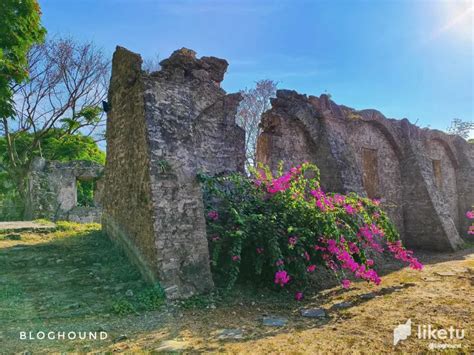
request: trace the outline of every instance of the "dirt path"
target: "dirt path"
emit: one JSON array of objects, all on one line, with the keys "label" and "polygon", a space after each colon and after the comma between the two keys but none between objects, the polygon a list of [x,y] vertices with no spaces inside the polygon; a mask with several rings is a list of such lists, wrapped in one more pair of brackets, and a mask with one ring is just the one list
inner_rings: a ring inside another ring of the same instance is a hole
[{"label": "dirt path", "polygon": [[[226,307],[179,313],[171,324],[164,330],[135,335],[129,340],[109,346],[106,350],[149,351],[202,351],[251,354],[268,353],[312,354],[319,353],[360,353],[425,352],[432,346],[454,346],[447,353],[471,353],[474,349],[473,325],[474,315],[474,250],[470,249],[449,255],[423,255],[422,260],[427,264],[422,272],[405,269],[386,274],[380,287],[371,287],[364,283],[357,283],[352,289],[344,291],[339,287],[327,290],[301,303],[292,302],[276,306],[271,302],[255,295],[249,299],[244,299]],[[432,329],[447,329],[451,326],[458,329],[464,329],[464,338],[451,340],[431,339],[418,339],[417,334],[418,325],[431,325]],[[398,324],[406,323],[409,318],[412,323],[412,335],[393,347],[393,330]],[[327,312],[327,317],[319,319],[309,319],[301,317],[300,308],[324,308]],[[262,326],[262,319],[266,314],[286,319],[288,323],[282,327]],[[347,308],[334,309],[334,305],[345,301]]]}]

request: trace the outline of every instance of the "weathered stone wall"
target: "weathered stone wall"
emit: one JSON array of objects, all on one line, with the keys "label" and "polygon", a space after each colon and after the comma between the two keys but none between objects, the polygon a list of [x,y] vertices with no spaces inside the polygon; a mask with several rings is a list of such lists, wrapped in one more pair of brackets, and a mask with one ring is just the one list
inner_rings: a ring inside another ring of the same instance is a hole
[{"label": "weathered stone wall", "polygon": [[369,197],[380,199],[389,215],[396,225],[399,231],[403,234],[404,228],[403,222],[402,197],[402,187],[399,158],[397,152],[380,129],[367,122],[351,122],[348,130],[349,134],[349,143],[353,148],[355,153],[356,165],[362,168],[363,180],[363,187]]},{"label": "weathered stone wall", "polygon": [[34,219],[43,218],[53,220],[68,220],[83,223],[100,222],[101,217],[101,202],[99,198],[100,194],[95,195],[94,207],[77,206],[77,180],[96,180],[101,177],[103,170],[103,166],[94,162],[84,161],[75,161],[66,163],[54,161],[47,161],[42,158],[35,158],[32,163],[28,177],[28,185],[27,200],[25,214],[25,219]]},{"label": "weathered stone wall", "polygon": [[381,198],[382,204],[396,224],[407,246],[439,250],[454,250],[462,244],[461,236],[468,230],[466,220],[462,215],[474,202],[474,147],[462,139],[437,131],[418,128],[407,121],[388,119],[376,110],[357,111],[351,108],[335,104],[326,94],[319,97],[302,95],[293,91],[279,90],[276,98],[272,100],[272,108],[263,115],[261,124],[262,130],[257,146],[257,159],[274,169],[282,159],[287,167],[306,160],[317,163],[321,171],[322,184],[328,191],[357,193]]},{"label": "weathered stone wall", "polygon": [[150,74],[141,71],[141,57],[118,46],[114,55],[109,98],[110,110],[107,123],[107,159],[104,189],[104,213],[103,226],[108,235],[122,244],[151,281],[160,280],[170,298],[185,297],[208,290],[213,286],[210,270],[203,201],[201,189],[196,177],[199,172],[218,174],[236,171],[243,171],[245,162],[244,133],[235,123],[235,115],[240,99],[240,94],[227,94],[219,87],[228,65],[226,61],[212,57],[197,59],[194,52],[184,48],[173,53],[171,57],[161,62],[161,70]]},{"label": "weathered stone wall", "polygon": [[457,190],[456,181],[455,162],[451,160],[445,147],[439,140],[430,140],[425,141],[425,148],[428,155],[428,158],[432,160],[433,167],[434,171],[433,172],[435,180],[435,185],[442,194],[449,206],[449,213],[453,220],[455,225],[459,225],[458,195]]}]

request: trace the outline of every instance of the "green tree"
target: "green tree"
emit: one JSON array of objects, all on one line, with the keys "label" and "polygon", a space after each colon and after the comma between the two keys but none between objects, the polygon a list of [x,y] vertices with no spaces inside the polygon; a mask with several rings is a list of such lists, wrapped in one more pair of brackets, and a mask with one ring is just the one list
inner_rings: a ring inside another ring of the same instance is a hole
[{"label": "green tree", "polygon": [[58,150],[54,149],[54,145],[59,142],[68,159],[83,159],[75,153],[83,148],[75,136],[91,137],[92,141],[103,140],[104,117],[101,105],[106,96],[109,70],[109,61],[105,59],[104,53],[92,43],[81,43],[69,38],[53,38],[42,44],[32,46],[27,56],[29,76],[29,80],[12,87],[14,98],[13,113],[0,122],[0,136],[4,136],[3,158],[1,162],[2,173],[8,175],[8,183],[15,185],[14,201],[25,201],[26,193],[26,178],[32,159],[36,156],[42,156],[48,159],[61,160]]},{"label": "green tree", "polygon": [[[16,150],[19,155],[37,156],[41,156],[48,160],[66,161],[82,160],[93,161],[101,164],[105,164],[105,154],[99,147],[93,138],[84,135],[80,133],[69,134],[63,129],[52,129],[42,136],[38,145],[33,151],[25,151],[30,149],[31,143],[35,138],[35,134],[28,132],[22,132],[17,135],[15,139],[16,145]],[[24,208],[23,201],[23,197],[14,181],[10,177],[8,169],[9,156],[6,147],[7,146],[6,137],[0,137],[0,220],[5,220],[18,219],[22,217]],[[93,182],[87,182],[78,187],[78,203],[81,205],[90,205],[92,202],[93,191],[94,187]]]},{"label": "green tree", "polygon": [[22,84],[28,77],[28,66],[27,55],[29,50],[32,45],[43,41],[46,32],[40,22],[41,14],[40,8],[36,0],[2,0],[0,3],[0,118],[5,120],[13,114],[13,92],[12,85]]}]

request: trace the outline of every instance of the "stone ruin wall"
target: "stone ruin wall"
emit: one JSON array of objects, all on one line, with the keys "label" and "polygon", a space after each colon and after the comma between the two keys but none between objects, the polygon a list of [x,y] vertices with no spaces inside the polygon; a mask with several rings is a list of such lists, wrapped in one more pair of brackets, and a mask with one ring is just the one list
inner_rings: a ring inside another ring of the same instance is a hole
[{"label": "stone ruin wall", "polygon": [[112,74],[109,92],[109,109],[107,121],[107,158],[105,180],[103,226],[106,233],[124,247],[129,255],[139,266],[149,281],[161,281],[169,298],[185,297],[212,289],[213,285],[210,269],[202,193],[197,178],[197,173],[218,174],[239,171],[243,172],[245,159],[244,131],[235,124],[235,114],[241,98],[239,94],[227,95],[220,85],[228,65],[226,61],[213,57],[204,57],[197,59],[194,52],[184,48],[173,53],[171,57],[161,62],[161,71],[150,73],[142,72],[140,56],[118,46],[113,58]]},{"label": "stone ruin wall", "polygon": [[[161,281],[169,298],[187,297],[210,290],[213,286],[210,270],[202,192],[197,179],[197,173],[219,174],[244,170],[245,154],[245,132],[235,124],[235,115],[241,98],[239,94],[227,94],[219,87],[228,65],[225,60],[212,57],[197,58],[194,52],[184,48],[173,53],[171,57],[161,62],[161,70],[150,73],[142,71],[140,56],[118,46],[114,54],[108,102],[107,127],[107,160],[105,173],[102,222],[104,231],[123,248],[150,282]],[[279,90],[270,110],[263,114],[257,148],[257,160],[276,170],[278,163],[283,160],[285,169],[306,160],[317,164],[321,171],[321,183],[324,190],[344,193],[353,192],[382,200],[382,205],[394,221],[408,246],[443,251],[456,249],[463,243],[458,231],[467,230],[468,222],[462,215],[474,202],[474,149],[463,139],[432,130],[421,129],[404,120],[387,119],[377,110],[356,110],[336,104],[325,95],[318,97],[301,95],[293,91]]]},{"label": "stone ruin wall", "polygon": [[286,168],[306,160],[318,165],[321,171],[321,184],[325,190],[344,193],[352,191],[371,197],[382,198],[382,204],[397,226],[406,244],[412,247],[444,251],[456,249],[461,245],[468,223],[463,213],[469,209],[474,200],[474,147],[459,137],[451,136],[438,131],[422,129],[411,124],[406,120],[388,119],[376,110],[357,111],[348,107],[335,104],[326,94],[320,97],[301,95],[293,91],[279,90],[276,98],[272,100],[272,108],[263,115],[261,124],[262,132],[258,139],[257,150],[257,160],[267,164],[275,171],[279,161],[283,161]]},{"label": "stone ruin wall", "polygon": [[[60,220],[65,220],[82,223],[100,223],[101,219],[101,207],[102,185],[100,179],[102,175],[104,167],[100,164],[88,161],[76,161],[68,162],[48,161],[42,158],[35,158],[32,163],[27,178],[28,184],[26,208],[24,218],[27,220],[39,219]],[[77,195],[77,180],[88,181],[95,180],[94,202],[93,206],[78,206]]]},{"label": "stone ruin wall", "polygon": [[399,151],[391,145],[384,134],[378,129],[373,127],[370,123],[361,122],[357,124],[352,123],[349,128],[350,132],[349,139],[349,143],[354,151],[355,162],[357,166],[362,168],[362,184],[368,197],[373,198],[380,198],[384,200],[385,209],[396,225],[402,236],[404,231],[402,207],[403,203],[402,186],[399,156]]}]

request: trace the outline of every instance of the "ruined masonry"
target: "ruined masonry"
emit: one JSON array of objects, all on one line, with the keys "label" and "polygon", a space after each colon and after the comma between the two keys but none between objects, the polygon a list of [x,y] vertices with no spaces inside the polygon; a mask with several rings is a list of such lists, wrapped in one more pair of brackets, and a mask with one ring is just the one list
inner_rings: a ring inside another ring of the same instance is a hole
[{"label": "ruined masonry", "polygon": [[276,98],[272,100],[272,108],[263,115],[261,124],[262,132],[258,138],[257,151],[257,160],[268,165],[275,170],[279,161],[283,161],[286,168],[307,161],[317,164],[321,171],[322,186],[327,191],[346,193],[351,191],[373,198],[380,198],[384,207],[396,224],[405,244],[410,247],[443,251],[454,250],[462,244],[462,238],[467,232],[469,223],[464,214],[474,203],[474,146],[458,136],[449,135],[439,131],[419,128],[406,119],[400,120],[388,119],[376,110],[357,111],[351,108],[336,104],[326,95],[308,97],[289,90],[278,90]]},{"label": "ruined masonry", "polygon": [[235,124],[235,114],[241,98],[239,94],[227,94],[219,87],[229,63],[224,60],[213,57],[196,58],[195,52],[184,48],[173,53],[171,57],[161,62],[161,71],[148,73],[141,70],[141,56],[118,46],[113,57],[112,74],[108,98],[109,108],[107,123],[107,158],[104,181],[103,216],[103,229],[111,238],[124,247],[129,256],[140,268],[143,274],[151,282],[159,280],[169,298],[186,297],[209,290],[213,287],[210,270],[204,211],[201,188],[197,180],[197,173],[218,174],[244,170],[245,155],[244,142],[244,131]]},{"label": "ruined masonry", "polygon": [[[32,162],[28,176],[28,184],[26,209],[24,218],[27,220],[38,219],[42,218],[55,221],[58,220],[67,220],[82,223],[100,223],[101,219],[101,186],[100,178],[102,175],[104,167],[100,164],[88,161],[78,161],[68,162],[48,161],[40,157],[36,157]],[[94,182],[95,190],[93,200],[91,205],[83,206],[79,206],[77,196],[78,181]]]},{"label": "ruined masonry", "polygon": [[[226,61],[213,57],[196,58],[196,53],[183,47],[161,63],[161,71],[149,73],[142,70],[140,56],[118,46],[113,57],[112,74],[109,91],[107,122],[107,159],[103,184],[103,228],[110,238],[122,246],[149,282],[160,281],[170,299],[187,297],[210,290],[213,286],[210,269],[202,192],[197,177],[200,172],[212,175],[244,171],[245,154],[244,131],[235,124],[235,115],[241,98],[239,94],[226,94],[220,85],[228,65]],[[326,94],[319,97],[301,95],[293,91],[280,90],[272,101],[272,108],[263,115],[261,124],[262,132],[258,139],[257,159],[275,170],[279,161],[283,161],[286,168],[309,160],[320,167],[322,186],[327,191],[347,193],[352,191],[372,198],[380,198],[384,207],[396,224],[405,243],[410,247],[444,251],[457,249],[462,243],[463,231],[467,231],[468,222],[464,215],[474,201],[474,148],[462,138],[414,126],[406,120],[387,119],[380,112],[373,110],[359,111],[333,103]]]}]

